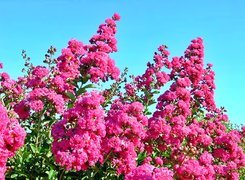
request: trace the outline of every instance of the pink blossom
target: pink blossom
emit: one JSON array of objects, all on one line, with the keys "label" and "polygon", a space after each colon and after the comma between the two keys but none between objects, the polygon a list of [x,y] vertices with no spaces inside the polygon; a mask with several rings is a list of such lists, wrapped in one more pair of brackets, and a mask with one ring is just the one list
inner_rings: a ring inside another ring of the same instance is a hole
[{"label": "pink blossom", "polygon": [[21,127],[19,123],[16,119],[12,119],[8,116],[6,108],[1,104],[0,105],[0,118],[1,116],[0,125],[0,179],[4,179],[5,175],[7,159],[14,156],[17,150],[24,145],[24,141],[26,136],[26,134],[25,130]]},{"label": "pink blossom", "polygon": [[173,178],[173,172],[169,170],[166,168],[157,168],[149,164],[144,164],[140,166],[139,166],[125,176],[125,180],[132,180],[130,179],[138,180],[162,180],[160,179],[172,180]]},{"label": "pink blossom", "polygon": [[115,13],[112,18],[112,19],[116,21],[120,20],[120,15],[117,13]]},{"label": "pink blossom", "polygon": [[52,135],[54,139],[52,146],[52,151],[54,155],[56,162],[68,170],[74,169],[78,171],[81,170],[86,170],[90,166],[94,166],[98,162],[103,163],[103,157],[101,151],[101,143],[102,139],[105,135],[104,112],[101,107],[101,104],[104,100],[102,96],[96,92],[92,92],[90,93],[86,93],[78,98],[73,108],[70,109],[65,112],[63,120],[56,122],[52,128]]},{"label": "pink blossom", "polygon": [[214,159],[212,155],[206,151],[200,156],[200,162],[205,165],[207,165],[208,163],[208,165],[212,164],[213,159]]}]

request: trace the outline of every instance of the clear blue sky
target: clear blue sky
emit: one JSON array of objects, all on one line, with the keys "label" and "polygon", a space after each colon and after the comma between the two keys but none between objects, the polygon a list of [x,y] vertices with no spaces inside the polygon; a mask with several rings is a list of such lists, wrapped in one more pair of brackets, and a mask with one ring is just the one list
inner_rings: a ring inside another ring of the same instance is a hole
[{"label": "clear blue sky", "polygon": [[28,54],[36,65],[42,62],[45,52],[50,45],[54,45],[59,51],[66,46],[67,41],[72,38],[76,38],[86,43],[89,39],[96,31],[99,24],[103,22],[105,18],[110,17],[114,12],[118,12],[122,18],[118,25],[118,33],[117,35],[119,52],[113,56],[118,66],[122,69],[126,66],[129,67],[131,73],[138,74],[143,72],[147,61],[152,59],[153,53],[160,44],[164,44],[168,45],[172,56],[178,56],[182,55],[190,40],[199,36],[203,38],[205,43],[205,61],[214,64],[214,69],[216,73],[216,101],[219,106],[225,106],[231,121],[235,123],[245,123],[245,44],[245,1],[241,0],[225,0],[221,1],[207,0],[203,1],[189,0],[184,1],[178,0],[120,0],[49,0],[0,0],[0,59],[4,64],[5,71],[9,72],[12,77],[16,77],[20,74],[22,62],[20,54],[22,49],[27,50]]}]

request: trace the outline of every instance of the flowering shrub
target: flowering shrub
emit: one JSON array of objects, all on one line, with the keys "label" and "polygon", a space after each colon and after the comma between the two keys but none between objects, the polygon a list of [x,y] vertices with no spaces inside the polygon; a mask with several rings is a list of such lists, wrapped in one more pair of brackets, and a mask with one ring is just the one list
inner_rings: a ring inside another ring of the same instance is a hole
[{"label": "flowering shrub", "polygon": [[[245,176],[245,128],[231,128],[225,109],[216,107],[214,96],[215,85],[214,80],[214,74],[211,63],[204,67],[204,51],[203,40],[199,38],[192,40],[183,56],[170,58],[167,46],[161,45],[154,54],[152,62],[147,63],[146,71],[141,75],[127,77],[127,70],[120,72],[110,54],[117,51],[116,30],[116,23],[121,17],[115,13],[112,18],[107,19],[104,24],[100,25],[96,34],[90,39],[89,44],[85,44],[75,39],[70,40],[67,47],[62,50],[60,56],[53,58],[56,50],[52,45],[48,50],[44,60],[45,66],[33,66],[25,51],[21,52],[25,62],[24,75],[16,80],[11,79],[8,74],[4,72],[0,74],[0,99],[0,178],[23,179],[120,179],[133,180],[150,179],[154,180],[169,179],[238,179]],[[101,87],[101,83],[106,83],[107,88]]]}]

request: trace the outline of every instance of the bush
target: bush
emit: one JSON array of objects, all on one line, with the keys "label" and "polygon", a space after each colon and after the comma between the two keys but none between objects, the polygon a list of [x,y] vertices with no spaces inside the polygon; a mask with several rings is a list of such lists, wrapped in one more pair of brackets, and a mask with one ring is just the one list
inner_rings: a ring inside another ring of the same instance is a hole
[{"label": "bush", "polygon": [[121,17],[115,13],[112,18],[107,19],[104,24],[100,25],[97,33],[90,40],[90,44],[84,44],[76,39],[69,40],[67,48],[63,49],[60,56],[53,58],[56,50],[52,45],[48,50],[44,60],[45,66],[33,66],[25,51],[21,52],[25,62],[24,75],[16,80],[11,79],[7,73],[1,73],[0,136],[0,179],[106,179],[224,179],[238,179],[244,176],[245,156],[244,152],[245,142],[245,128],[231,128],[225,109],[216,107],[214,99],[214,74],[211,63],[204,67],[203,61],[204,53],[203,40],[199,38],[192,40],[183,56],[170,58],[167,46],[161,45],[154,54],[153,61],[148,63],[144,74],[136,76],[127,76],[127,68],[122,72],[117,68],[110,54],[117,51],[116,40],[116,23]]}]

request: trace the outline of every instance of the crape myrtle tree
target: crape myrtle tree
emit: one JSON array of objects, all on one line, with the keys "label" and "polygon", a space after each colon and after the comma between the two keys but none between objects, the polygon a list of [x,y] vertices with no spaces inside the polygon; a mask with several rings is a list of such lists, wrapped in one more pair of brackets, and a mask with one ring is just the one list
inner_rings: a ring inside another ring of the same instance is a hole
[{"label": "crape myrtle tree", "polygon": [[[45,66],[34,66],[31,62],[25,51],[21,52],[26,64],[23,69],[24,75],[13,81],[5,71],[0,73],[0,169],[0,179],[120,179],[133,180],[150,179],[154,180],[171,179],[238,179],[244,177],[245,155],[244,151],[245,137],[245,128],[231,128],[225,109],[216,107],[214,99],[215,82],[211,64],[204,65],[204,53],[203,40],[199,38],[193,39],[182,56],[170,58],[167,46],[161,45],[154,54],[153,61],[147,63],[146,71],[141,75],[135,75],[127,76],[127,68],[122,73],[109,55],[117,51],[116,28],[116,23],[121,17],[115,13],[112,18],[106,19],[105,23],[100,25],[96,33],[87,45],[75,39],[70,40],[59,56],[54,58],[56,50],[52,45],[48,50],[44,60]],[[101,85],[106,82],[106,87]]]}]

